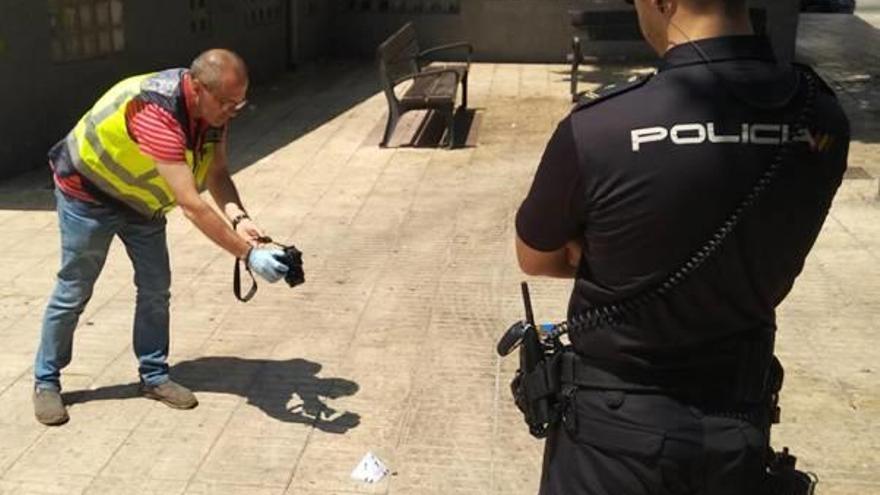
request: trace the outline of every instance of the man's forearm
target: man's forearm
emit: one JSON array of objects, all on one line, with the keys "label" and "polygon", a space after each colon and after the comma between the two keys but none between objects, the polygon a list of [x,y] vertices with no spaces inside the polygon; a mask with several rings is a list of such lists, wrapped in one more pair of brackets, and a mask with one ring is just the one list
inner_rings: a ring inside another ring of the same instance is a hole
[{"label": "man's forearm", "polygon": [[241,214],[245,214],[246,212],[243,207],[240,197],[234,183],[228,173],[219,173],[209,179],[207,186],[210,193],[215,202],[228,218],[232,219]]},{"label": "man's forearm", "polygon": [[184,215],[203,233],[214,242],[237,258],[244,258],[250,249],[250,245],[234,232],[220,216],[205,202],[200,203],[189,207],[181,206]]}]

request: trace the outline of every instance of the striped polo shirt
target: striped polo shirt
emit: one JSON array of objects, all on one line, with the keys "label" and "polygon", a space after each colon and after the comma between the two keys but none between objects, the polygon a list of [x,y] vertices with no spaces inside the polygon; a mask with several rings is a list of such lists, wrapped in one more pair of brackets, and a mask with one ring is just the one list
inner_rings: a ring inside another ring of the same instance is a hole
[{"label": "striped polo shirt", "polygon": [[[126,110],[126,120],[129,134],[137,144],[141,152],[157,161],[185,165],[186,140],[183,128],[171,113],[156,104],[133,99]],[[88,190],[87,179],[77,172],[64,177],[54,174],[54,180],[57,187],[67,195],[81,200],[100,203]],[[183,80],[183,92],[189,116],[194,108],[194,92],[189,74],[185,74]],[[209,127],[204,120],[190,118],[191,131],[198,130],[199,142],[203,141],[204,133]]]}]

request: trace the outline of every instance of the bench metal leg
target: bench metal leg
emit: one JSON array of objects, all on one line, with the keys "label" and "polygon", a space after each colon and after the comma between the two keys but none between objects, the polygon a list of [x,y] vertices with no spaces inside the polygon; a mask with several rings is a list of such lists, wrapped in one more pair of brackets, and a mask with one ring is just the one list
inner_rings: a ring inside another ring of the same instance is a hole
[{"label": "bench metal leg", "polygon": [[454,139],[455,135],[454,133],[455,109],[453,103],[452,107],[445,111],[445,115],[447,124],[446,141],[446,145],[448,149],[454,149]]},{"label": "bench metal leg", "polygon": [[570,90],[572,102],[577,102],[579,98],[578,91],[578,78],[579,66],[582,59],[581,44],[580,38],[575,35],[572,39],[572,62],[570,80]]},{"label": "bench metal leg", "polygon": [[468,84],[468,74],[469,73],[465,72],[462,79],[462,102],[461,106],[463,109],[467,109],[467,100],[468,92],[467,88]]},{"label": "bench metal leg", "polygon": [[389,108],[388,118],[386,124],[384,134],[380,146],[382,148],[386,147],[388,143],[400,117],[399,113],[390,109]]}]

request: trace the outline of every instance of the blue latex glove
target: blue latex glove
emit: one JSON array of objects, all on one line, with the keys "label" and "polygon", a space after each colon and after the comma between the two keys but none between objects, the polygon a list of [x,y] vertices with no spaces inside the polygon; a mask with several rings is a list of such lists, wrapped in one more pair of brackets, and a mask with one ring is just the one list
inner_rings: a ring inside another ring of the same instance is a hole
[{"label": "blue latex glove", "polygon": [[251,270],[270,283],[274,283],[282,279],[288,270],[288,266],[278,260],[284,257],[284,252],[276,248],[253,248],[250,253],[247,259],[247,265]]}]

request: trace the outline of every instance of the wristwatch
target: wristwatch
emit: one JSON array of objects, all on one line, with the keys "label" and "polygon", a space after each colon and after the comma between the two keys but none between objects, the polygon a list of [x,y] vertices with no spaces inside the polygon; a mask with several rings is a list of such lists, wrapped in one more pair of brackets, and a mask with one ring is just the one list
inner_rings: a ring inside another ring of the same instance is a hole
[{"label": "wristwatch", "polygon": [[231,225],[233,230],[236,230],[237,226],[242,220],[246,219],[250,219],[249,215],[246,213],[241,213],[231,219]]}]

